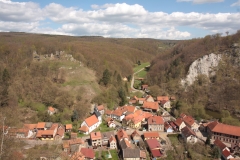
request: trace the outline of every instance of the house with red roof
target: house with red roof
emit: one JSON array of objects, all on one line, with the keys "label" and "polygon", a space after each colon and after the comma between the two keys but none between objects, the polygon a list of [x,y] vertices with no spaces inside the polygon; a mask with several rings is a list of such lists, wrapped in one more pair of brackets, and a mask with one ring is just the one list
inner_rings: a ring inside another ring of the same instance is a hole
[{"label": "house with red roof", "polygon": [[155,116],[157,115],[150,117],[147,122],[148,122],[148,130],[151,131],[164,131],[164,119],[160,116]]},{"label": "house with red roof", "polygon": [[152,158],[158,158],[162,157],[163,153],[162,155],[161,148],[161,146],[157,139],[150,139],[146,140],[147,145],[151,153]]},{"label": "house with red roof", "polygon": [[143,133],[144,139],[144,140],[151,139],[159,139],[159,133],[155,131],[156,132],[145,132]]},{"label": "house with red roof", "polygon": [[80,129],[79,127],[79,132],[81,132],[85,134],[89,134],[90,133],[97,128],[98,128],[101,123],[98,118],[97,118],[95,114],[93,114],[93,115],[85,119],[83,123],[82,122]]},{"label": "house with red roof", "polygon": [[157,112],[159,110],[159,106],[157,102],[150,102],[144,101],[143,106],[142,104],[142,109],[146,111],[155,112]]},{"label": "house with red roof", "polygon": [[178,131],[182,131],[180,130],[186,126],[186,125],[182,119],[180,118],[178,118],[174,121],[173,122],[177,127]]},{"label": "house with red roof", "polygon": [[97,148],[99,145],[101,148],[102,144],[102,136],[101,132],[92,132],[91,134],[90,132],[90,137],[91,143],[94,148]]},{"label": "house with red roof", "polygon": [[159,104],[160,105],[164,108],[171,108],[171,105],[170,100],[168,96],[157,96],[157,101]]},{"label": "house with red roof", "polygon": [[109,145],[110,149],[117,149],[117,143],[116,139],[114,135],[111,135],[110,139],[109,137]]},{"label": "house with red roof", "polygon": [[48,109],[48,113],[49,115],[53,115],[53,114],[57,113],[57,109],[51,106],[49,106]]},{"label": "house with red roof", "polygon": [[187,126],[193,130],[194,131],[198,131],[199,127],[199,126],[195,121],[193,118],[193,117],[185,115],[182,115],[181,117],[184,122],[186,125]]},{"label": "house with red roof", "polygon": [[181,129],[181,134],[183,138],[185,141],[185,142],[190,143],[196,143],[197,141],[197,136],[193,130],[187,126],[185,126],[185,127]]},{"label": "house with red roof", "polygon": [[231,154],[229,150],[225,149],[221,152],[221,154],[224,160],[228,160],[232,158],[234,158]]},{"label": "house with red roof", "polygon": [[96,159],[95,158],[95,154],[93,149],[91,148],[81,148],[80,152],[84,155],[85,159],[90,160]]},{"label": "house with red roof", "polygon": [[172,133],[174,131],[172,127],[169,123],[170,122],[164,122],[164,131],[168,133]]},{"label": "house with red roof", "polygon": [[66,132],[71,132],[72,128],[72,124],[66,124],[65,126]]},{"label": "house with red roof", "polygon": [[98,105],[100,106],[97,106],[98,111],[101,113],[102,116],[104,113],[104,106],[102,105]]},{"label": "house with red roof", "polygon": [[[240,142],[240,127],[231,125],[224,124],[217,121],[212,121],[214,122],[209,123],[206,128],[207,133],[210,135],[212,140],[214,140],[218,139],[222,141],[223,142],[231,144],[236,144],[237,147]],[[232,149],[234,149],[233,147]]]}]

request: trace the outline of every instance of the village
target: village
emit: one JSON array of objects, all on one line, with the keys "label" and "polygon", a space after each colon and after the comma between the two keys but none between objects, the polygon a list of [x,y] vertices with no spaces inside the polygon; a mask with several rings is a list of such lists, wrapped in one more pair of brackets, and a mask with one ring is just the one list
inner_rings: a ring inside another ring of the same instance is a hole
[{"label": "village", "polygon": [[[217,121],[199,122],[189,115],[183,113],[178,117],[174,117],[168,112],[171,108],[171,103],[175,101],[176,97],[162,96],[158,96],[154,98],[150,94],[143,97],[133,97],[129,99],[129,104],[110,110],[104,105],[95,105],[90,116],[83,121],[79,126],[78,133],[72,131],[73,127],[72,124],[61,124],[49,122],[39,122],[36,124],[24,124],[22,128],[7,127],[3,127],[5,135],[9,137],[23,140],[40,141],[47,141],[45,142],[55,141],[62,144],[62,154],[68,159],[76,160],[93,159],[121,159],[126,160],[133,159],[137,160],[154,159],[160,159],[167,156],[167,151],[173,149],[169,136],[175,136],[179,137],[186,143],[194,144],[199,143],[205,144],[207,141],[214,146],[218,147],[220,151],[222,159],[228,160],[234,158],[234,152],[239,151],[240,137],[240,127],[224,124]],[[48,109],[49,116],[58,111],[50,106]],[[111,130],[106,132],[102,131],[100,126],[104,124]],[[42,159],[55,159],[52,157],[44,157],[43,155]],[[143,84],[142,89],[146,90],[148,86]]]}]

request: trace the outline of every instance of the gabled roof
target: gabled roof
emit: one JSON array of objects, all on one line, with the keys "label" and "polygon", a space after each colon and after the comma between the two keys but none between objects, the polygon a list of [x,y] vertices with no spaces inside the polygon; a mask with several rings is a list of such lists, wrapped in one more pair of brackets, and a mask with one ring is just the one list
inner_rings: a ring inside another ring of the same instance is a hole
[{"label": "gabled roof", "polygon": [[109,110],[107,110],[106,109],[105,114],[110,115],[111,115],[113,111]]},{"label": "gabled roof", "polygon": [[127,131],[125,131],[122,129],[121,129],[117,131],[117,135],[118,141],[120,141],[124,138],[128,138],[128,136],[126,132]]},{"label": "gabled roof", "polygon": [[160,149],[161,147],[160,143],[156,140],[158,139],[150,139],[146,140],[146,142],[148,145],[150,149]]},{"label": "gabled roof", "polygon": [[157,102],[150,102],[144,101],[142,108],[143,107],[144,108],[158,110],[159,108],[159,106]]},{"label": "gabled roof", "polygon": [[177,118],[174,122],[178,127],[183,123],[183,120],[181,118]]},{"label": "gabled roof", "polygon": [[163,119],[161,116],[155,116],[157,115],[150,117],[148,120],[148,124],[153,125],[151,124],[162,125],[164,124],[164,120]]},{"label": "gabled roof", "polygon": [[94,110],[94,115],[95,113],[96,117],[100,117],[101,115],[101,114],[98,110]]},{"label": "gabled roof", "polygon": [[136,136],[140,136],[140,134],[135,130],[131,135],[132,139],[133,138]]},{"label": "gabled roof", "polygon": [[183,120],[187,125],[191,126],[195,123],[194,119],[190,116],[185,116],[184,115]]},{"label": "gabled roof", "polygon": [[123,158],[140,158],[140,149],[136,149],[126,148],[128,149],[123,149]]},{"label": "gabled roof", "polygon": [[57,129],[57,135],[62,136],[60,137],[64,136],[65,131],[64,127],[61,127]]},{"label": "gabled roof", "polygon": [[92,132],[90,135],[90,139],[93,140],[97,140],[102,139],[102,137],[101,132]]},{"label": "gabled roof", "polygon": [[112,134],[109,140],[110,144],[112,141],[116,142],[115,136],[113,135]]},{"label": "gabled roof", "polygon": [[222,155],[227,158],[227,157],[231,155],[231,153],[226,149],[225,148],[222,152]]},{"label": "gabled roof", "polygon": [[144,132],[144,134],[143,132],[144,138],[155,138],[159,137],[159,133],[157,132]]},{"label": "gabled roof", "polygon": [[240,127],[229,125],[221,123],[219,123],[216,121],[213,122],[209,124],[208,123],[208,128],[213,132],[221,133],[235,136],[240,136]]},{"label": "gabled roof", "polygon": [[165,130],[168,130],[170,127],[172,130],[172,126],[167,122],[164,122],[164,126]]},{"label": "gabled roof", "polygon": [[94,150],[90,148],[81,148],[80,152],[87,158],[94,159],[95,155]]},{"label": "gabled roof", "polygon": [[50,112],[54,112],[55,110],[56,109],[51,106],[49,106],[48,109]]},{"label": "gabled roof", "polygon": [[97,105],[97,108],[99,111],[104,110],[104,106],[103,105],[99,105],[98,107]]},{"label": "gabled roof", "polygon": [[66,124],[66,130],[71,130],[72,128],[72,124]]},{"label": "gabled roof", "polygon": [[88,132],[89,128],[88,127],[84,125],[85,126],[83,126],[78,129],[79,131]]},{"label": "gabled roof", "polygon": [[70,160],[84,160],[85,158],[85,156],[80,152],[76,152],[71,156]]},{"label": "gabled roof", "polygon": [[214,142],[215,145],[220,148],[220,149],[222,152],[224,148],[225,149],[227,146],[221,141],[222,140],[216,139]]},{"label": "gabled roof", "polygon": [[37,128],[37,124],[25,124],[24,123],[23,128],[31,130],[33,130]]},{"label": "gabled roof", "polygon": [[119,143],[121,147],[121,149],[123,149],[130,148],[131,146],[131,145],[128,139],[124,139]]},{"label": "gabled roof", "polygon": [[129,112],[134,113],[136,109],[136,107],[134,106],[124,106],[122,107],[128,111],[126,112]]},{"label": "gabled roof", "polygon": [[192,135],[193,136],[197,137],[195,133],[196,132],[194,132],[187,126],[185,126],[185,127],[181,129],[182,134],[186,137],[188,137]]},{"label": "gabled roof", "polygon": [[157,96],[157,101],[169,101],[169,97],[167,96]]},{"label": "gabled roof", "polygon": [[162,155],[163,154],[159,151],[161,150],[150,150],[153,157],[161,157]]},{"label": "gabled roof", "polygon": [[180,118],[184,118],[186,115],[187,114],[181,113],[180,116]]},{"label": "gabled roof", "polygon": [[91,116],[86,119],[85,120],[85,121],[89,128],[90,127],[94,125],[94,124],[98,123],[98,120],[96,116],[94,115]]},{"label": "gabled roof", "polygon": [[38,122],[37,124],[37,128],[40,129],[45,128],[45,122]]}]

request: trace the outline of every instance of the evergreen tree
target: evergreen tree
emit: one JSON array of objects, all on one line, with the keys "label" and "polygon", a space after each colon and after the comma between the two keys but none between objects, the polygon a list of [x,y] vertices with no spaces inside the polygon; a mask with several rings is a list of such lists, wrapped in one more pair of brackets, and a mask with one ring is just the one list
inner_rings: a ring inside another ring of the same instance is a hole
[{"label": "evergreen tree", "polygon": [[74,109],[73,114],[71,117],[72,122],[79,119],[79,115],[77,111],[75,110]]},{"label": "evergreen tree", "polygon": [[103,72],[102,82],[103,82],[105,86],[109,84],[111,78],[111,74],[108,69],[104,69],[106,70]]},{"label": "evergreen tree", "polygon": [[126,94],[123,88],[121,87],[118,91],[119,96],[121,100],[119,104],[121,106],[125,105],[127,101],[126,96]]}]

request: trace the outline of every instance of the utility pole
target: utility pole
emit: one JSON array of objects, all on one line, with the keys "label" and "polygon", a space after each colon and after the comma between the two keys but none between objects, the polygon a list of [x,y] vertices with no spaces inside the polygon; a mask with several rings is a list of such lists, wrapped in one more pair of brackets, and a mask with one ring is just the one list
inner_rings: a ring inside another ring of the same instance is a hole
[{"label": "utility pole", "polygon": [[3,153],[3,144],[5,132],[4,129],[4,127],[5,129],[4,124],[6,117],[3,117],[3,121],[2,124],[3,122],[2,129],[2,134],[1,147],[0,160],[1,158],[1,157]]}]

